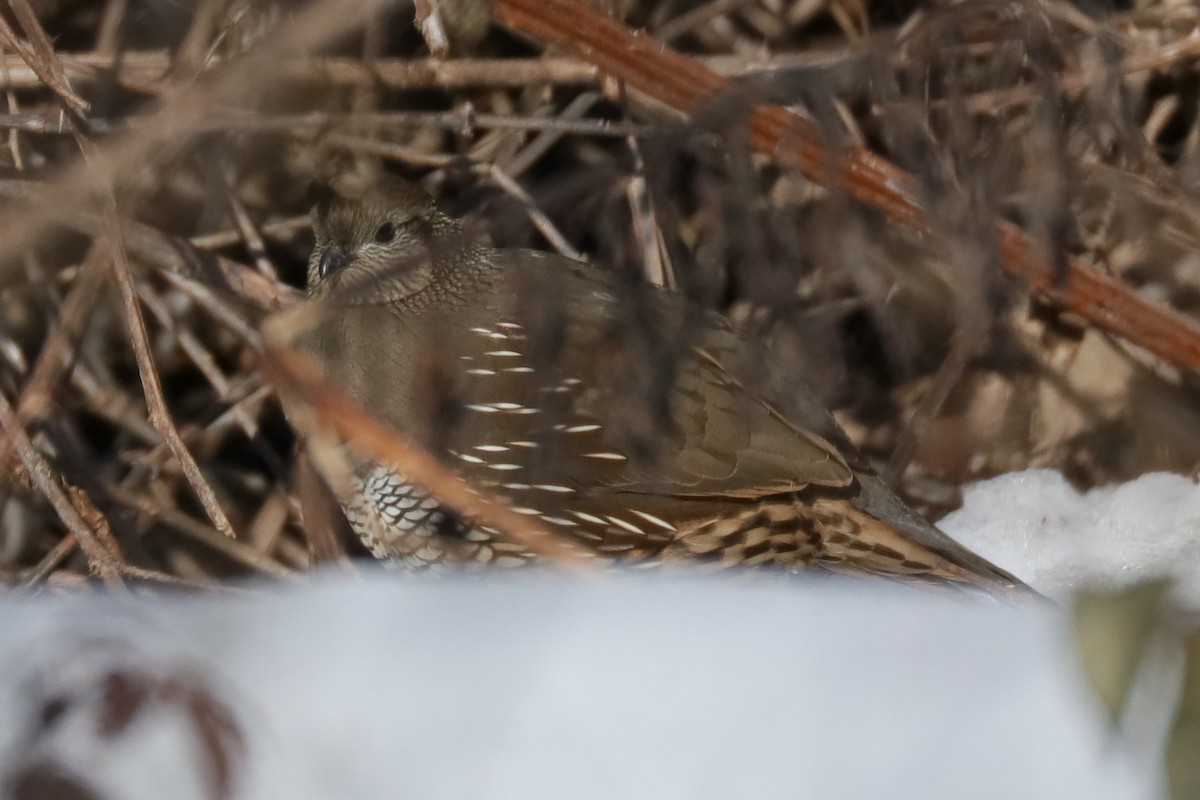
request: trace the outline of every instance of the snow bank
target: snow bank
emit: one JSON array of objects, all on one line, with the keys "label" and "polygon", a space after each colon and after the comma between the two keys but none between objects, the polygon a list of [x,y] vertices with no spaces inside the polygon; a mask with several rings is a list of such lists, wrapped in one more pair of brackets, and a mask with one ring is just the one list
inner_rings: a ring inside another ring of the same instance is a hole
[{"label": "snow bank", "polygon": [[1147,578],[1166,577],[1178,579],[1177,596],[1191,608],[1200,608],[1200,486],[1187,477],[1163,473],[1148,474],[1126,484],[1098,488],[1082,494],[1073,489],[1057,471],[1033,470],[1001,476],[966,489],[963,508],[942,520],[941,527],[964,545],[1009,570],[1049,597],[1064,599],[1074,587],[1122,588]]},{"label": "snow bank", "polygon": [[143,602],[85,595],[56,601],[7,598],[0,605],[0,774],[26,798],[67,796],[64,780],[84,785],[97,797],[130,800],[210,798],[421,798],[599,800],[861,798],[1141,798],[1155,796],[1154,765],[1138,769],[1110,736],[1077,668],[1065,614],[1046,603],[1019,607],[869,581],[681,581],[664,576],[608,581],[415,582],[374,575],[367,582],[323,582],[298,590],[265,590],[253,597]]}]

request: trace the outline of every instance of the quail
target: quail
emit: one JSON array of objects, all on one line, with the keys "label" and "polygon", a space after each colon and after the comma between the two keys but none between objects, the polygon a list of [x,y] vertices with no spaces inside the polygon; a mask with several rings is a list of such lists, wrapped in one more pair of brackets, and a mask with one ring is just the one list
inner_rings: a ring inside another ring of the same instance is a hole
[{"label": "quail", "polygon": [[[812,567],[1006,591],[1023,587],[1017,579],[966,549],[906,507],[871,469],[828,413],[795,379],[770,369],[762,346],[740,335],[727,319],[662,288],[635,285],[614,271],[546,252],[486,247],[467,235],[462,222],[443,213],[425,191],[390,175],[348,195],[329,193],[314,209],[315,246],[308,264],[309,297],[322,305],[321,319],[293,342],[375,417],[421,443],[471,485],[525,513],[604,563],[703,562],[716,568],[770,566],[793,572]],[[375,556],[402,567],[423,570],[475,564],[522,565],[538,559],[535,553],[456,513],[386,465],[354,461],[352,488],[338,496],[352,527]]]}]

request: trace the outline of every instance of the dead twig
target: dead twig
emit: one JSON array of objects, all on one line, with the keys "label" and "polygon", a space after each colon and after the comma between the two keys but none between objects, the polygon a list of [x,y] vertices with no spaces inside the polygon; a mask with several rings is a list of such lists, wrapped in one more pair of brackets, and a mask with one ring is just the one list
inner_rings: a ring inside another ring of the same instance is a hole
[{"label": "dead twig", "polygon": [[105,487],[113,499],[125,506],[152,517],[167,527],[215,551],[235,563],[256,573],[296,582],[298,578],[294,573],[265,554],[237,540],[232,540],[196,519],[175,508],[159,502],[151,496],[117,486]]},{"label": "dead twig", "polygon": [[221,507],[215,494],[179,435],[163,395],[162,384],[153,360],[150,342],[142,315],[132,272],[124,247],[120,221],[113,206],[111,210],[111,236],[113,256],[114,276],[120,295],[127,325],[146,400],[150,423],[158,433],[177,461],[206,513],[218,531],[232,538],[236,537],[233,527]]},{"label": "dead twig", "polygon": [[51,466],[35,447],[23,427],[19,424],[14,410],[7,398],[0,392],[0,422],[14,450],[24,465],[33,485],[51,505],[87,557],[90,569],[109,585],[120,588],[123,584],[122,573],[123,561],[118,550],[110,550],[108,545],[115,546],[105,524],[103,532],[93,529],[78,510],[77,505],[86,508],[88,518],[94,521],[103,517],[80,492],[69,495],[61,486]]},{"label": "dead twig", "polygon": [[35,12],[29,5],[28,0],[10,0],[9,5],[29,40],[23,41],[12,28],[4,17],[0,14],[0,35],[9,47],[16,51],[38,80],[59,96],[71,112],[77,115],[86,114],[90,107],[71,87],[66,72],[58,58],[51,40],[42,27]]},{"label": "dead twig", "polygon": [[[16,423],[23,426],[45,413],[50,404],[54,387],[72,359],[70,352],[86,324],[94,305],[95,296],[105,277],[105,252],[94,247],[78,273],[74,283],[63,302],[56,322],[48,337],[23,389],[16,410]],[[0,443],[0,465],[8,465],[11,440],[3,439]]]},{"label": "dead twig", "polygon": [[[562,85],[593,83],[598,75],[596,66],[578,58],[428,59],[379,59],[366,64],[356,59],[328,57],[324,58],[282,58],[278,61],[279,79],[286,82],[323,84],[332,88],[371,85],[398,90],[457,90],[473,88],[518,89],[537,84]],[[59,54],[66,76],[78,82],[114,79],[124,86],[141,91],[166,92],[165,80],[171,68],[171,56],[165,53],[132,51],[123,53],[117,64],[109,54],[97,53]],[[762,57],[736,56],[710,56],[699,59],[717,73],[734,76],[761,69],[795,67],[829,62],[830,54],[778,54]],[[0,89],[28,89],[43,86],[41,79],[22,59],[0,55]],[[223,62],[214,58],[209,66],[215,69]]]}]

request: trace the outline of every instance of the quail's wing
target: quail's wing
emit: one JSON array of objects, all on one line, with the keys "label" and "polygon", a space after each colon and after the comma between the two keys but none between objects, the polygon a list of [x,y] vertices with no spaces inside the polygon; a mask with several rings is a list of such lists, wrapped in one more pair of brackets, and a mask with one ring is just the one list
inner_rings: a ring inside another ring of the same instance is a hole
[{"label": "quail's wing", "polygon": [[724,318],[693,308],[677,296],[662,292],[624,292],[599,270],[556,257],[539,255],[511,272],[516,285],[496,297],[519,299],[491,307],[472,330],[482,348],[468,356],[481,387],[505,373],[511,380],[494,382],[507,394],[472,406],[461,441],[486,442],[469,457],[487,461],[489,451],[501,453],[535,445],[548,448],[557,484],[583,489],[692,497],[756,497],[802,489],[807,485],[846,486],[853,482],[853,472],[829,438],[839,435],[836,423],[799,388],[787,414],[765,400],[752,381],[762,355],[733,332]]}]

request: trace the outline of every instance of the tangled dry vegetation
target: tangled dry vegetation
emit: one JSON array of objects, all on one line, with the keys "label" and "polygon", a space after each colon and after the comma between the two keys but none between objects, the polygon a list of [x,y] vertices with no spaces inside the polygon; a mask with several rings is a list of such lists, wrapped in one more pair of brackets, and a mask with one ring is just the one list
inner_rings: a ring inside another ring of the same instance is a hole
[{"label": "tangled dry vegetation", "polygon": [[934,516],[954,507],[962,483],[1029,466],[1055,467],[1087,486],[1161,469],[1194,473],[1200,463],[1200,325],[1199,13],[1192,3],[1158,0],[1090,7],[1049,0],[928,4],[863,0],[538,0],[374,2],[254,0],[10,0],[0,17],[4,93],[0,236],[0,460],[3,464],[0,581],[70,586],[91,574],[117,585],[210,584],[247,572],[287,580],[314,562],[356,553],[298,459],[276,392],[298,390],[260,335],[262,319],[302,297],[310,186],[344,174],[386,169],[417,180],[499,245],[556,249],[674,286],[725,312],[772,345],[776,368],[802,375],[907,498]]}]

